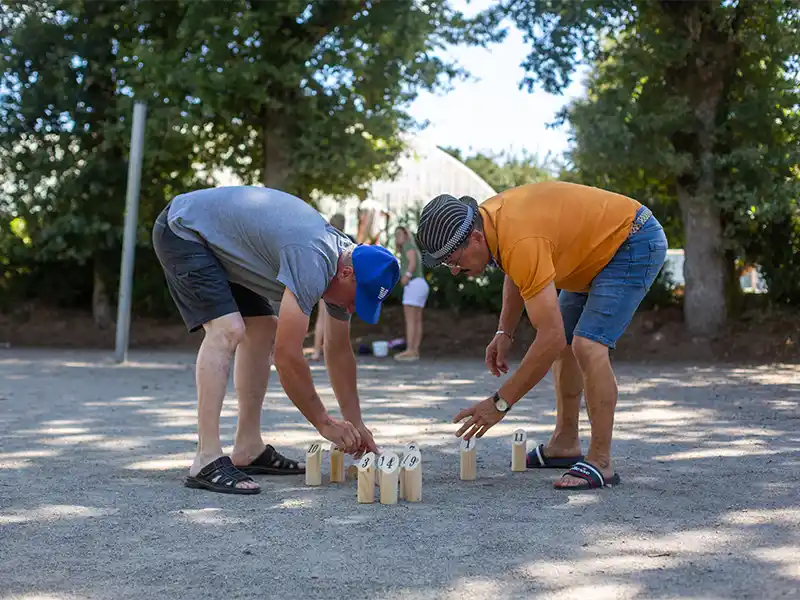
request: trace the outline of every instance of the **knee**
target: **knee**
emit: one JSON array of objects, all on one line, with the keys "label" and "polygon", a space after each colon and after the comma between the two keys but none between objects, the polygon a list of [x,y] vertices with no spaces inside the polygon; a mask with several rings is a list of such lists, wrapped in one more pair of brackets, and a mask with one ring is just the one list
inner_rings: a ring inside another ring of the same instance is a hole
[{"label": "knee", "polygon": [[254,344],[259,347],[271,347],[273,345],[276,332],[278,319],[274,316],[262,316],[248,319],[245,328],[245,336],[248,342]]},{"label": "knee", "polygon": [[236,319],[232,318],[224,321],[214,322],[210,323],[205,326],[206,334],[206,340],[215,346],[226,349],[233,352],[240,343],[245,340],[246,330],[243,320],[240,318]]},{"label": "knee", "polygon": [[555,362],[555,366],[562,367],[569,366],[575,362],[575,357],[573,353],[571,345],[567,344],[564,347],[558,355]]},{"label": "knee", "polygon": [[607,359],[608,355],[608,348],[604,345],[598,342],[579,336],[574,336],[571,346],[571,350],[576,360],[583,371],[598,360]]}]

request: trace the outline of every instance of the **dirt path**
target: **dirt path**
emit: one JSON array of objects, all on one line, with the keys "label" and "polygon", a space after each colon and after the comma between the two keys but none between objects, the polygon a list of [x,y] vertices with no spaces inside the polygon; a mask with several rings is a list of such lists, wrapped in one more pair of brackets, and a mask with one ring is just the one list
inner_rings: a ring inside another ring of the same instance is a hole
[{"label": "dirt path", "polygon": [[[444,361],[402,366],[376,360],[360,360],[360,382],[366,419],[383,447],[396,450],[413,438],[420,444],[425,465],[422,504],[357,505],[354,482],[308,489],[300,477],[258,479],[265,491],[254,497],[230,497],[186,489],[180,484],[195,447],[193,354],[132,352],[129,365],[114,366],[107,352],[24,350],[0,350],[0,598],[139,599],[143,598],[198,599],[240,598],[382,600],[498,598],[553,599],[797,598],[800,587],[800,497],[796,483],[800,465],[800,366],[731,367],[619,365],[620,398],[614,450],[623,485],[598,492],[568,493],[551,488],[560,471],[510,473],[510,431],[524,426],[531,444],[546,440],[554,422],[553,386],[546,380],[478,445],[478,481],[458,480],[458,446],[450,419],[465,402],[486,397],[497,383],[477,361]],[[274,375],[262,419],[267,439],[292,456],[301,456],[306,445],[319,438],[284,396]],[[229,394],[222,418],[226,445],[235,428],[235,397]],[[323,369],[313,370],[327,405],[335,406]]]}]

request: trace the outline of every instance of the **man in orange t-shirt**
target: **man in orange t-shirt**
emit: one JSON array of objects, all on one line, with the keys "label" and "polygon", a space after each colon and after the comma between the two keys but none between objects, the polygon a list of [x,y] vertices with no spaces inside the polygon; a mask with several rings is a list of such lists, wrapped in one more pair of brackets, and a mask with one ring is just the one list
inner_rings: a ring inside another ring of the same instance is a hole
[{"label": "man in orange t-shirt", "polygon": [[[649,209],[633,199],[601,189],[554,181],[526,185],[510,189],[485,201],[480,207],[471,197],[437,196],[423,208],[416,237],[426,267],[444,264],[455,274],[477,275],[487,266],[499,267],[506,275],[498,330],[486,351],[486,365],[496,377],[508,372],[507,356],[524,307],[538,335],[515,373],[490,397],[455,415],[454,423],[469,418],[455,434],[460,437],[481,436],[553,368],[557,403],[557,423],[549,444],[541,444],[528,454],[528,468],[570,468],[554,485],[560,489],[590,489],[618,483],[620,479],[611,463],[611,444],[618,387],[608,353],[623,333],[666,260],[667,240],[662,227]],[[585,458],[582,454],[577,430],[581,394],[585,393],[591,424],[591,441]]]}]

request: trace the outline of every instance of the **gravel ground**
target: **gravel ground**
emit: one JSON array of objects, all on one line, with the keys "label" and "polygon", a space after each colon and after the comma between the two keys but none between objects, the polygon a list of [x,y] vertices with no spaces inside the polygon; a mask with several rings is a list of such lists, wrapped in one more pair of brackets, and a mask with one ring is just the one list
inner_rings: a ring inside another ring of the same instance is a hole
[{"label": "gravel ground", "polygon": [[[518,426],[528,430],[529,446],[547,440],[555,418],[553,388],[548,378],[478,444],[478,480],[459,481],[458,448],[452,417],[466,402],[488,396],[497,384],[478,361],[437,361],[406,365],[372,359],[360,361],[359,376],[365,417],[382,448],[397,450],[413,438],[420,444],[424,467],[423,503],[357,505],[355,483],[329,484],[326,455],[324,485],[306,488],[303,477],[258,477],[264,491],[258,496],[225,496],[181,486],[195,447],[194,355],[134,352],[126,366],[114,365],[108,353],[0,349],[0,599],[230,598],[415,600],[488,598],[562,599],[800,598],[800,409],[800,366],[617,366],[620,388],[614,451],[622,486],[591,492],[563,492],[551,487],[561,471],[510,473],[510,434]],[[263,414],[265,438],[287,454],[300,458],[309,443],[320,439],[282,393],[274,373]],[[231,443],[237,409],[231,385],[223,414],[224,443]],[[323,367],[313,369],[326,405],[336,407]],[[589,434],[582,414],[584,449]]]}]

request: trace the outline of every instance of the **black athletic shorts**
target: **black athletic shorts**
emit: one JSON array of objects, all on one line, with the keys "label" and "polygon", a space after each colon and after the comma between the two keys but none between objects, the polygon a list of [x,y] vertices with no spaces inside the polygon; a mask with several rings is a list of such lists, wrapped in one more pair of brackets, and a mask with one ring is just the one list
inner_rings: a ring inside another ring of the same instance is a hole
[{"label": "black athletic shorts", "polygon": [[238,284],[229,282],[227,274],[219,260],[207,245],[183,239],[172,231],[167,224],[168,204],[157,218],[154,226],[152,238],[154,249],[164,271],[169,291],[189,331],[194,332],[213,319],[238,311],[243,317],[272,316],[275,312],[267,299]]}]

